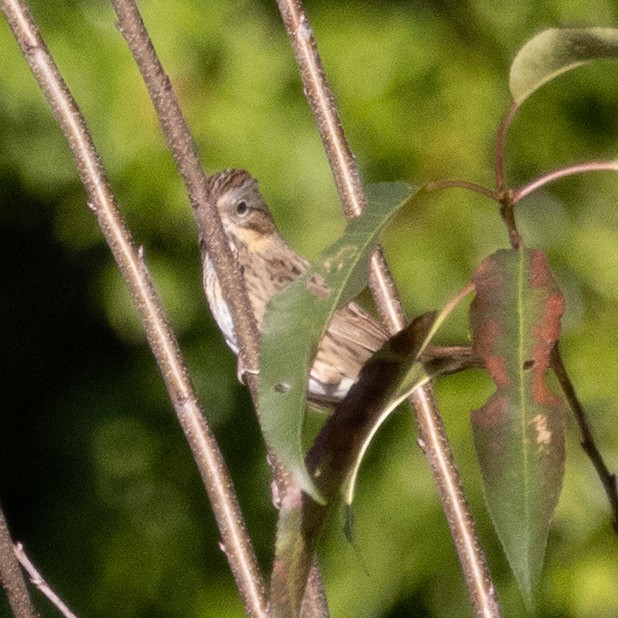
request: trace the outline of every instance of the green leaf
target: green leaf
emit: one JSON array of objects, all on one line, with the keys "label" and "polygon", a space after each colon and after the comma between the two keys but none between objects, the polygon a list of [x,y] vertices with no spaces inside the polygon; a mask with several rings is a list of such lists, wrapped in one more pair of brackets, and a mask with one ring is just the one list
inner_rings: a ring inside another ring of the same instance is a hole
[{"label": "green leaf", "polygon": [[[359,445],[354,449],[350,449],[350,461],[343,462],[347,469],[344,474],[345,482],[344,493],[346,505],[352,505],[357,476],[366,451],[379,428],[397,406],[415,390],[458,364],[458,360],[446,357],[426,363],[417,362],[439,328],[457,304],[449,303],[440,313],[430,312],[420,315],[400,333],[390,339],[379,351],[374,354],[363,369],[357,385],[360,403],[356,406],[361,409],[377,393],[380,397],[378,405],[373,408],[367,423],[362,432],[356,425],[353,433]],[[391,364],[396,370],[389,379],[385,368],[378,372],[380,380],[377,386],[371,384],[366,376],[372,369],[381,365]],[[358,424],[358,412],[354,423]],[[344,429],[340,428],[341,433],[345,434]],[[328,428],[328,421],[323,430]]]},{"label": "green leaf", "polygon": [[277,528],[275,554],[270,589],[270,615],[274,618],[285,618],[302,615],[301,608],[317,540],[327,513],[327,507],[315,501],[307,494],[299,490],[295,492],[290,492],[288,498],[280,507]]},{"label": "green leaf", "polygon": [[307,494],[291,494],[281,505],[277,531],[276,553],[271,583],[272,614],[276,617],[297,616],[300,609],[315,548],[326,517],[337,501],[342,489],[356,470],[369,441],[386,416],[408,394],[431,378],[417,360],[434,332],[435,316],[433,312],[420,316],[404,329],[389,339],[364,365],[357,381],[326,422],[307,456],[307,467],[325,504],[318,503]]},{"label": "green leaf", "polygon": [[[306,392],[310,369],[318,345],[335,310],[349,302],[367,285],[368,259],[378,242],[380,234],[398,211],[419,190],[405,183],[385,183],[368,188],[369,204],[364,214],[349,222],[342,237],[323,253],[312,268],[271,300],[265,314],[261,336],[259,395],[260,420],[266,440],[283,465],[291,472],[304,490],[319,499],[313,483],[305,468],[302,444]],[[319,282],[320,292],[316,291],[315,282]]]},{"label": "green leaf", "polygon": [[519,105],[545,83],[564,73],[593,60],[618,58],[618,29],[594,27],[595,28],[556,28],[545,30],[526,43],[517,54],[511,66],[510,75],[510,89],[515,103]]},{"label": "green leaf", "polygon": [[491,517],[512,569],[525,596],[529,600],[540,575],[550,523],[559,497],[564,471],[564,401],[548,388],[546,377],[551,351],[559,335],[564,299],[552,275],[546,257],[540,250],[500,250],[482,262],[473,277],[477,292],[470,313],[474,350],[483,361],[498,389],[483,406],[472,414],[473,435],[484,482],[485,497]]},{"label": "green leaf", "polygon": [[330,502],[335,500],[343,487],[347,486],[346,503],[351,503],[356,474],[368,446],[378,429],[391,412],[414,390],[426,383],[433,377],[418,360],[435,330],[436,312],[428,312],[418,317],[404,329],[389,339],[369,360],[363,367],[358,379],[346,397],[327,420],[307,456],[307,465],[321,494]]},{"label": "green leaf", "polygon": [[[418,361],[439,327],[465,294],[459,294],[436,316],[435,311],[423,314],[385,342],[362,367],[358,380],[327,420],[306,457],[306,466],[324,503],[318,502],[305,492],[290,493],[282,503],[279,514],[275,558],[271,582],[271,601],[272,613],[275,618],[299,615],[301,605],[313,556],[325,519],[337,503],[341,493],[345,493],[347,505],[351,504],[357,472],[368,445],[385,419],[405,397],[431,379],[460,365],[460,359],[439,357]],[[351,511],[346,509],[346,538],[351,539]]]}]

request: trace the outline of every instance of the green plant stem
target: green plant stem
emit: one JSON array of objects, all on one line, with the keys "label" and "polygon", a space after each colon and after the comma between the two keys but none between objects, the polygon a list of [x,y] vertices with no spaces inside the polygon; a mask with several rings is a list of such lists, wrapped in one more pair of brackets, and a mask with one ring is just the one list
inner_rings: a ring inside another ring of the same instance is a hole
[{"label": "green plant stem", "polygon": [[499,196],[496,191],[472,182],[460,180],[451,180],[448,179],[444,180],[431,181],[424,186],[427,191],[436,191],[451,188],[458,188],[468,190],[484,196],[495,201],[499,201]]}]

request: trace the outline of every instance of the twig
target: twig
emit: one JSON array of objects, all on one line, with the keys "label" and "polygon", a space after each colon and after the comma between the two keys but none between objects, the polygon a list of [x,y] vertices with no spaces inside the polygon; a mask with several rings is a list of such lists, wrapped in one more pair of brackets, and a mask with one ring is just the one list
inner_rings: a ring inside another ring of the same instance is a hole
[{"label": "twig", "polygon": [[607,496],[613,516],[612,525],[617,536],[618,534],[618,491],[616,474],[609,471],[596,445],[586,413],[576,393],[562,360],[558,344],[552,350],[552,368],[556,374],[565,395],[573,412],[580,431],[580,444],[594,466]]},{"label": "twig", "polygon": [[0,507],[0,583],[5,590],[12,611],[15,618],[37,618],[38,614],[36,613],[28,592],[27,586],[18,562],[13,550],[13,545],[2,509]]},{"label": "twig", "polygon": [[518,250],[521,246],[523,242],[523,238],[518,230],[514,212],[514,205],[512,192],[509,189],[502,192],[500,201],[501,206],[500,211],[502,218],[506,225],[510,243],[513,249]]},{"label": "twig", "polygon": [[118,17],[118,27],[134,57],[157,113],[166,140],[183,180],[199,226],[203,230],[208,252],[211,258],[224,293],[224,297],[232,316],[242,366],[249,370],[245,376],[257,404],[256,390],[257,382],[255,370],[259,362],[259,335],[256,323],[240,272],[237,268],[214,202],[209,197],[206,180],[196,148],[173,91],[171,83],[160,62],[134,0],[111,0]]},{"label": "twig", "polygon": [[[426,448],[426,455],[435,480],[468,587],[470,598],[477,616],[497,618],[500,614],[496,593],[491,579],[484,555],[477,538],[474,525],[450,451],[444,427],[431,389],[427,387],[415,391],[411,398]],[[278,5],[299,67],[305,93],[320,132],[344,210],[348,217],[360,215],[366,203],[358,168],[344,133],[332,92],[327,82],[311,26],[300,0],[277,0]],[[370,261],[370,285],[380,314],[391,333],[397,332],[405,325],[405,316],[392,278],[382,252],[378,249]]]},{"label": "twig", "polygon": [[61,614],[67,618],[78,618],[51,588],[26,554],[21,543],[14,544],[14,552],[19,562],[30,577],[32,583],[56,608]]},{"label": "twig", "polygon": [[562,178],[572,175],[593,171],[618,171],[618,163],[614,161],[594,161],[560,168],[547,173],[528,184],[521,187],[513,192],[511,199],[513,205],[520,201],[527,196],[536,190],[550,183]]},{"label": "twig", "polygon": [[226,554],[248,613],[253,616],[264,616],[266,612],[264,586],[223,459],[195,395],[177,344],[145,265],[118,210],[99,158],[82,115],[41,37],[24,0],[2,0],[1,8],[25,57],[72,149],[80,177],[88,193],[91,207],[131,293],[178,418],[190,446],[210,499],[221,534]]},{"label": "twig", "polygon": [[499,197],[496,191],[485,187],[476,183],[460,180],[438,180],[436,181],[431,181],[424,186],[427,191],[435,191],[450,188],[457,188],[466,189],[489,198],[498,202]]},{"label": "twig", "polygon": [[[235,335],[239,348],[240,367],[245,369],[244,376],[250,391],[256,412],[258,412],[257,371],[259,360],[259,335],[255,319],[242,277],[231,252],[216,206],[206,189],[206,180],[195,145],[181,111],[169,79],[162,66],[134,0],[111,0],[119,19],[118,25],[133,55],[155,107],[166,140],[184,182],[199,227],[203,235],[233,321]],[[307,618],[321,618],[329,615],[318,573],[313,573],[307,593],[309,598]],[[279,495],[283,496],[294,483],[288,472],[281,467],[272,453],[269,457]],[[260,579],[260,596],[265,594]],[[257,570],[250,575],[257,578]],[[265,607],[261,599],[260,606]]]},{"label": "twig", "polygon": [[506,138],[508,130],[519,108],[517,104],[513,103],[506,112],[501,122],[496,139],[495,161],[496,181],[496,190],[499,195],[506,190],[507,185],[504,162]]}]

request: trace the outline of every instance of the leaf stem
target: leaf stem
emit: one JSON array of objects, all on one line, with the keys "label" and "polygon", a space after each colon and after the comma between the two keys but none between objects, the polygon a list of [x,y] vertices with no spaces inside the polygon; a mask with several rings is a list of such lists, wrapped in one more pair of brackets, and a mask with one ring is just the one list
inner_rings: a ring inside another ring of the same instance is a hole
[{"label": "leaf stem", "polygon": [[507,189],[507,184],[504,164],[505,158],[505,148],[507,132],[519,107],[516,103],[512,104],[504,115],[499,128],[496,139],[495,160],[496,182],[496,190],[499,195]]},{"label": "leaf stem", "polygon": [[604,488],[613,516],[612,524],[614,531],[618,536],[618,491],[616,474],[610,472],[602,457],[594,439],[591,427],[586,413],[576,393],[562,360],[558,344],[553,347],[551,360],[552,367],[559,381],[565,395],[573,412],[580,431],[580,443],[584,451],[590,459]]},{"label": "leaf stem", "polygon": [[520,201],[533,192],[542,187],[550,183],[562,178],[581,173],[595,171],[618,171],[618,162],[614,161],[593,161],[569,166],[556,169],[543,175],[530,183],[521,187],[513,192],[511,199],[513,205]]},{"label": "leaf stem", "polygon": [[435,191],[450,188],[459,188],[469,190],[489,198],[490,200],[499,201],[499,195],[497,191],[472,182],[461,180],[451,180],[448,179],[444,180],[431,181],[424,186],[427,191]]}]

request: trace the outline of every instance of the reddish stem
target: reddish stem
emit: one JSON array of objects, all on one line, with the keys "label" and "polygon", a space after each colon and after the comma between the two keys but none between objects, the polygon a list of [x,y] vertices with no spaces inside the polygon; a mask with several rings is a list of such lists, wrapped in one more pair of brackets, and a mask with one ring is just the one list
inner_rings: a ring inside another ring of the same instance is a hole
[{"label": "reddish stem", "polygon": [[618,534],[618,492],[616,474],[611,472],[605,463],[596,445],[590,424],[583,406],[579,400],[562,360],[557,343],[553,349],[551,358],[552,368],[556,374],[565,395],[573,412],[580,431],[580,443],[584,451],[588,456],[593,464],[607,496],[613,516],[612,525],[617,536]]},{"label": "reddish stem", "polygon": [[618,162],[612,161],[595,161],[559,168],[547,173],[528,184],[521,187],[514,191],[511,199],[513,205],[520,201],[527,196],[536,190],[544,186],[561,178],[585,172],[596,171],[618,171]]},{"label": "reddish stem", "polygon": [[489,198],[495,201],[499,201],[499,194],[494,190],[485,187],[476,183],[460,180],[439,180],[430,182],[425,185],[425,189],[429,191],[435,191],[450,188],[459,188],[469,190]]},{"label": "reddish stem", "polygon": [[506,189],[507,185],[504,167],[504,156],[506,137],[508,129],[518,109],[518,105],[513,103],[504,116],[499,128],[496,141],[496,158],[495,162],[496,168],[496,190],[498,194],[503,193]]}]

